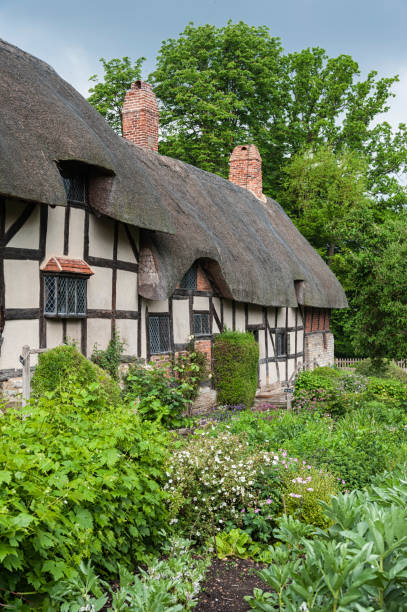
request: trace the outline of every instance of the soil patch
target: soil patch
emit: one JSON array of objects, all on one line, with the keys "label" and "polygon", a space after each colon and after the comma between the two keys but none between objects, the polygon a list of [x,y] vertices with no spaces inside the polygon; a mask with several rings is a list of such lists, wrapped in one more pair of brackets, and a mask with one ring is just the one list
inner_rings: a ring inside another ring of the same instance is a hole
[{"label": "soil patch", "polygon": [[268,589],[265,583],[260,580],[255,571],[263,568],[265,565],[256,563],[250,560],[234,559],[229,559],[221,560],[214,558],[207,572],[205,581],[202,585],[198,601],[198,605],[194,608],[194,612],[246,612],[250,610],[249,605],[242,599],[246,595],[252,595],[254,588]]}]

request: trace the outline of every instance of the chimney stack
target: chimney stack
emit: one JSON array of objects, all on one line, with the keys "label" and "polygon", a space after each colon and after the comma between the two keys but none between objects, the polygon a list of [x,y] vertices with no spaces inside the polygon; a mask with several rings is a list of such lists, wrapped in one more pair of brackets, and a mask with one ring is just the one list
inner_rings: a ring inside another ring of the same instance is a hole
[{"label": "chimney stack", "polygon": [[256,146],[252,144],[240,145],[235,147],[230,157],[230,162],[229,181],[252,192],[257,198],[262,199],[262,160],[259,152]]},{"label": "chimney stack", "polygon": [[155,95],[150,84],[141,81],[137,81],[132,84],[130,89],[126,94],[122,110],[122,120],[123,136],[135,144],[154,151],[158,151],[158,139],[159,117],[158,107]]}]

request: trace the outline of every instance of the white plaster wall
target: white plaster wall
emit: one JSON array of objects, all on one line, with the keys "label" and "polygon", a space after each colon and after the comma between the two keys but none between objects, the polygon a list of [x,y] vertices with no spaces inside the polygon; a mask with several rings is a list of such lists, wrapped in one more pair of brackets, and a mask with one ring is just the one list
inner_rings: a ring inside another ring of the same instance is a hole
[{"label": "white plaster wall", "polygon": [[[77,258],[83,258],[84,250],[84,231],[85,211],[81,209],[71,208],[70,213],[69,236],[69,240],[68,255]],[[61,248],[63,248],[63,244],[62,242]]]},{"label": "white plaster wall", "polygon": [[265,344],[265,335],[263,330],[259,330],[258,333],[258,337],[259,355],[260,359],[264,357],[266,357]]},{"label": "white plaster wall", "polygon": [[271,328],[274,328],[275,326],[275,311],[276,309],[272,307],[270,307],[267,309],[267,313],[268,323]]},{"label": "white plaster wall", "polygon": [[168,313],[169,311],[168,300],[159,301],[147,300],[146,299],[146,303],[148,307],[149,313]]},{"label": "white plaster wall", "polygon": [[137,356],[137,339],[138,321],[133,319],[117,319],[116,322],[116,329],[120,336],[121,340],[126,342],[126,346],[124,348],[124,352],[126,355]]},{"label": "white plaster wall", "polygon": [[93,215],[89,215],[89,254],[92,256],[112,259],[113,255],[114,229],[114,222],[111,220],[103,217],[99,218]]},{"label": "white plaster wall", "polygon": [[270,384],[271,384],[279,380],[277,373],[277,367],[275,362],[270,362],[269,365],[269,380]]},{"label": "white plaster wall", "polygon": [[74,341],[79,350],[81,345],[81,320],[67,319],[67,327],[66,334],[69,341]]},{"label": "white plaster wall", "polygon": [[[214,309],[220,321],[221,321],[221,302],[220,298],[214,297],[212,301]],[[214,330],[215,328],[215,320],[214,322]],[[217,327],[216,325],[216,330],[218,331]]]},{"label": "white plaster wall", "polygon": [[282,308],[278,308],[277,325],[277,327],[285,327],[286,325],[286,308],[284,307]]},{"label": "white plaster wall", "polygon": [[289,359],[288,362],[288,380],[294,372],[295,370],[295,359]]},{"label": "white plaster wall", "polygon": [[263,322],[263,311],[261,307],[259,306],[254,305],[250,304],[248,308],[248,323],[251,324],[262,324]]},{"label": "white plaster wall", "polygon": [[294,308],[288,308],[288,327],[294,327],[295,325],[295,317],[296,309]]},{"label": "white plaster wall", "polygon": [[173,300],[173,314],[174,336],[174,343],[178,344],[182,344],[187,342],[190,335],[189,306],[189,300],[185,299],[181,300],[177,299],[178,300]]},{"label": "white plaster wall", "polygon": [[121,224],[119,225],[118,242],[118,247],[117,256],[119,260],[128,262],[137,263],[132,249],[127,236],[124,226]]},{"label": "white plaster wall", "polygon": [[46,330],[47,348],[53,348],[63,343],[63,327],[61,319],[56,319],[46,318]]},{"label": "white plaster wall", "polygon": [[209,310],[209,298],[207,297],[198,296],[194,296],[193,301],[193,309],[196,310]]},{"label": "white plaster wall", "polygon": [[267,383],[267,377],[266,364],[260,364],[259,371],[259,378],[258,387],[264,387]]},{"label": "white plaster wall", "polygon": [[215,318],[213,316],[212,322],[213,320],[212,326],[212,330],[213,334],[220,333],[222,331],[218,325]]},{"label": "white plaster wall", "polygon": [[87,282],[87,307],[93,309],[111,309],[112,303],[112,270],[108,268],[104,268],[92,266],[94,273]]},{"label": "white plaster wall", "polygon": [[304,331],[300,331],[298,332],[297,333],[297,352],[299,353],[303,352],[304,346]]},{"label": "white plaster wall", "polygon": [[[289,352],[290,354],[294,354],[295,352],[295,332],[288,332],[289,340]],[[297,350],[298,352],[298,347]]]},{"label": "white plaster wall", "polygon": [[146,300],[142,299],[141,306],[141,357],[145,359],[146,359],[147,354],[146,337]]},{"label": "white plaster wall", "polygon": [[5,304],[6,308],[38,308],[39,304],[39,269],[38,262],[34,261],[18,260],[4,260],[4,266],[5,288]]},{"label": "white plaster wall", "polygon": [[88,319],[87,324],[87,355],[90,356],[93,351],[94,345],[97,344],[98,348],[105,350],[111,338],[111,321],[108,319]]},{"label": "white plaster wall", "polygon": [[[4,332],[4,339],[1,350],[0,361],[0,369],[20,369],[21,365],[19,358],[23,346],[28,345],[33,348],[38,348],[39,340],[39,327],[38,320],[20,320],[18,321],[6,321]],[[31,364],[35,366],[37,358],[34,354],[31,359]]]},{"label": "white plaster wall", "polygon": [[[39,245],[40,225],[40,205],[37,206],[23,226],[17,233],[8,243],[7,247],[14,247],[38,249]],[[6,223],[6,229],[10,226],[22,212],[25,206],[19,202],[12,205],[11,215],[9,215],[10,206],[7,206]]]},{"label": "white plaster wall", "polygon": [[240,303],[236,303],[236,330],[243,331],[244,333],[245,329],[245,316],[244,305]]},{"label": "white plaster wall", "polygon": [[63,255],[64,237],[64,229],[65,207],[61,206],[57,206],[54,208],[48,207],[48,218],[46,244],[46,259],[52,255]]},{"label": "white plaster wall", "polygon": [[127,271],[121,270],[117,270],[116,302],[116,308],[124,310],[137,310],[138,305],[137,286],[137,274]]},{"label": "white plaster wall", "polygon": [[232,329],[233,321],[233,315],[232,302],[229,300],[225,300],[223,301],[224,309],[224,325],[227,329],[231,330]]}]

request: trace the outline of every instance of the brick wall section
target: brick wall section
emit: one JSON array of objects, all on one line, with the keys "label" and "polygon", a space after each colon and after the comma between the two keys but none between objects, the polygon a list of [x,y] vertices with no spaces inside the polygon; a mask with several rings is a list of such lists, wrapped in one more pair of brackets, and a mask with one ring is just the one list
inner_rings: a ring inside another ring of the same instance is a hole
[{"label": "brick wall section", "polygon": [[197,270],[197,290],[200,291],[211,291],[213,290],[211,285],[206,275],[201,266],[198,265]]},{"label": "brick wall section", "polygon": [[329,332],[321,333],[315,333],[305,334],[304,341],[304,361],[310,363],[315,359],[319,366],[330,366],[334,365],[334,338],[333,334]]},{"label": "brick wall section", "polygon": [[211,368],[211,340],[209,339],[197,339],[195,342],[195,349],[205,354],[206,356],[209,368]]},{"label": "brick wall section", "polygon": [[238,145],[233,151],[230,158],[230,164],[229,179],[232,183],[251,191],[257,198],[261,198],[262,194],[262,162],[260,154],[256,146],[252,144],[248,145]]},{"label": "brick wall section", "polygon": [[158,139],[159,115],[157,103],[155,95],[150,84],[139,81],[137,81],[131,85],[131,89],[126,94],[122,111],[123,136],[135,144],[158,152]]}]

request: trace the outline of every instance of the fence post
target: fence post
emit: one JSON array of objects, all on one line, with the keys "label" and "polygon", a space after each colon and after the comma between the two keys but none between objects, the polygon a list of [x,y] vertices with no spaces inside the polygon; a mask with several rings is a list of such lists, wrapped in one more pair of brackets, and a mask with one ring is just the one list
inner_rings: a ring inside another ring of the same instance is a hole
[{"label": "fence post", "polygon": [[22,373],[22,406],[25,407],[30,398],[31,375],[30,370],[30,348],[28,345],[24,345],[22,349],[21,361],[23,366]]}]

